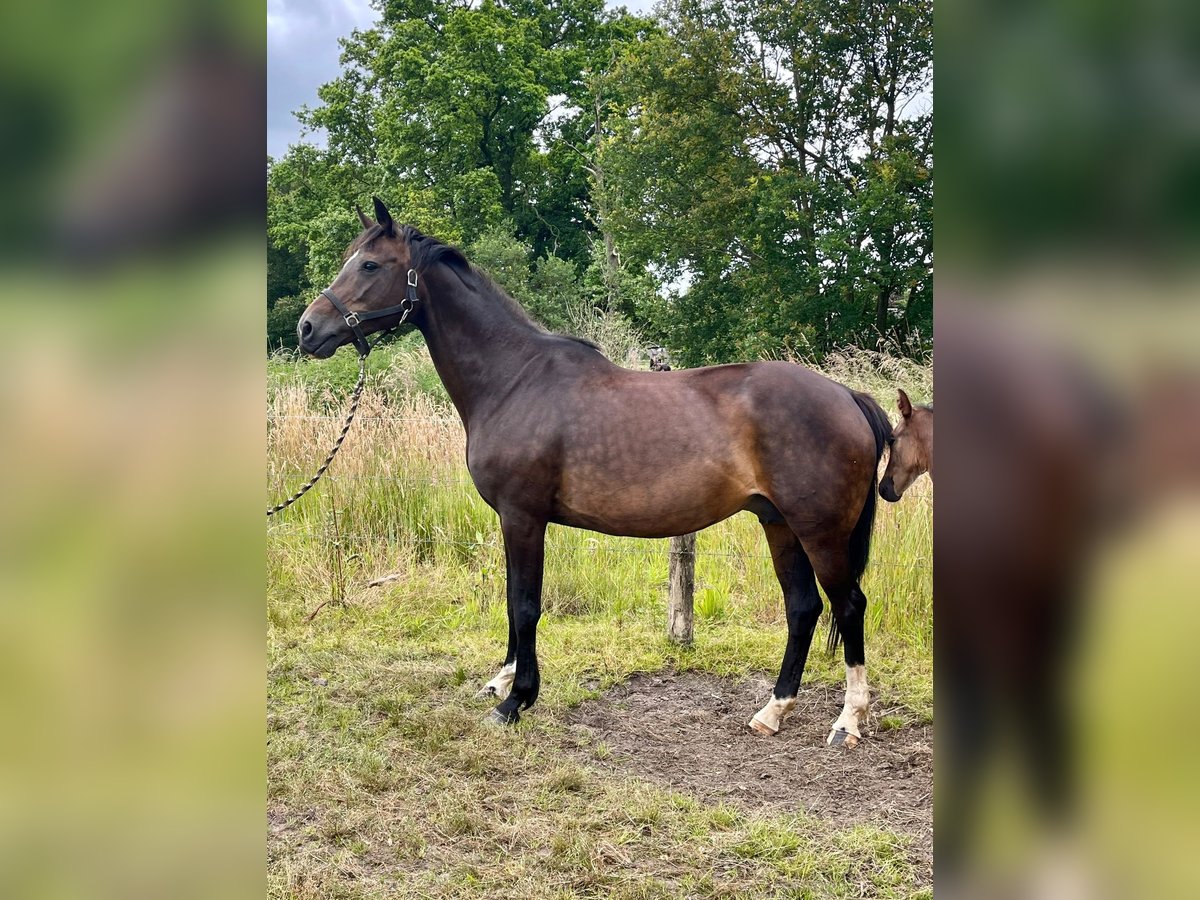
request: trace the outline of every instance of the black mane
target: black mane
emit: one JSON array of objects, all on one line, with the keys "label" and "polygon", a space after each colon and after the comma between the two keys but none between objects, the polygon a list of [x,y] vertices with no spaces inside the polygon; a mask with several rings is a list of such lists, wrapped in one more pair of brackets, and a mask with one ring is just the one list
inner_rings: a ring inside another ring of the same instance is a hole
[{"label": "black mane", "polygon": [[[409,248],[413,265],[419,272],[427,271],[433,264],[444,263],[450,267],[467,286],[503,305],[519,318],[541,332],[581,344],[600,353],[604,353],[597,344],[587,339],[568,334],[550,332],[530,317],[520,303],[510,296],[484,271],[471,264],[461,249],[424,234],[413,225],[398,226],[398,236],[406,242]],[[359,249],[367,246],[385,234],[385,229],[378,224],[373,224],[362,232],[351,244],[347,251],[347,257]]]}]

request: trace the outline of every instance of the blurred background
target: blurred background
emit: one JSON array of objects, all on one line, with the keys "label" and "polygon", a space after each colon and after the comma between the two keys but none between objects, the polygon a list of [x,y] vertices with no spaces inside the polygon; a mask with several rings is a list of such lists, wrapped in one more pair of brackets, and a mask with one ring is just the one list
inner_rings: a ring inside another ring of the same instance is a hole
[{"label": "blurred background", "polygon": [[0,541],[0,895],[10,897],[261,895],[264,798],[261,469],[265,446],[262,424],[265,10],[253,2],[50,2],[7,5],[0,17],[0,307],[8,336],[0,376],[0,416],[4,429]]},{"label": "blurred background", "polygon": [[1198,835],[1194,648],[1200,617],[1198,476],[1200,472],[1200,256],[1200,68],[1197,63],[1200,9],[1184,2],[1010,3],[944,0],[935,13],[940,182],[936,199],[935,366],[942,388],[935,583],[937,749],[935,883],[946,896],[1196,896],[1200,879],[1192,854]]},{"label": "blurred background", "polygon": [[[264,8],[251,3],[49,2],[5,9],[0,35],[0,299],[8,332],[0,399],[6,433],[0,513],[0,711],[0,896],[232,896],[261,893],[263,777],[262,533],[261,491],[265,161]],[[1197,512],[1200,183],[1200,7],[1180,1],[1010,4],[945,0],[935,8],[941,179],[935,210],[939,262],[935,290],[943,497],[937,520],[938,887],[951,896],[1192,896],[1200,890],[1192,849],[1198,843],[1194,643],[1200,621]]]}]

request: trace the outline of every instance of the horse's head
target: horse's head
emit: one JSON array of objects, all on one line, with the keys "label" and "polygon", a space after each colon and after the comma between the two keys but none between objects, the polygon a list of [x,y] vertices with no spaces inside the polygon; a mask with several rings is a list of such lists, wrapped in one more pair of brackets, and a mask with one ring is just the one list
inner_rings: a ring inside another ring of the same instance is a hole
[{"label": "horse's head", "polygon": [[[400,306],[408,290],[410,270],[413,266],[411,249],[402,229],[396,225],[382,201],[376,196],[374,204],[377,221],[373,221],[358,208],[358,214],[364,230],[347,248],[342,268],[331,284],[305,310],[298,322],[299,347],[302,353],[319,358],[329,358],[341,345],[356,341],[354,324],[347,320],[351,315],[361,334],[367,334],[394,326],[401,318]],[[391,314],[373,317],[369,314],[393,309]],[[347,311],[337,310],[334,297]]]},{"label": "horse's head", "polygon": [[879,489],[880,496],[890,502],[897,502],[911,483],[921,474],[932,469],[933,425],[933,410],[929,406],[913,406],[904,390],[898,390],[898,406],[902,419],[894,426],[889,445],[889,458]]}]

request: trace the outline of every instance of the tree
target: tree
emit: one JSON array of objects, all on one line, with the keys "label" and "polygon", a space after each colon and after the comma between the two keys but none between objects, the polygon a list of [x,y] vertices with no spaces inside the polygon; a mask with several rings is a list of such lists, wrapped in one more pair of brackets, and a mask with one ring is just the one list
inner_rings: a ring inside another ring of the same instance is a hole
[{"label": "tree", "polygon": [[663,271],[667,281],[687,284],[670,305],[668,338],[688,364],[751,357],[793,345],[821,352],[845,343],[872,344],[900,340],[931,324],[932,121],[930,113],[910,114],[906,107],[927,92],[931,77],[931,11],[928,4],[821,0],[801,5],[782,5],[760,0],[670,0],[661,7],[663,34],[631,46],[611,76],[635,99],[613,122],[602,152],[614,230],[626,250]]},{"label": "tree", "polygon": [[342,73],[319,90],[321,105],[298,113],[307,126],[327,133],[327,149],[301,144],[269,165],[269,308],[330,281],[359,225],[350,205],[377,193],[421,230],[460,245],[551,329],[575,327],[581,311],[627,320],[648,339],[665,343],[685,365],[756,358],[793,350],[818,354],[846,344],[918,346],[928,339],[932,321],[932,119],[927,109],[931,55],[930,3],[828,0],[785,6],[761,0],[666,0],[655,20],[605,10],[603,0],[380,0],[380,23],[343,41]]}]

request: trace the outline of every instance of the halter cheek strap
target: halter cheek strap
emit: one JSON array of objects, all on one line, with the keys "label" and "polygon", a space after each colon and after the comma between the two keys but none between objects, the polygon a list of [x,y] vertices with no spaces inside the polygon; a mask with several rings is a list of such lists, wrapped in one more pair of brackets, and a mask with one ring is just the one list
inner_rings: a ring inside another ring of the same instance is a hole
[{"label": "halter cheek strap", "polygon": [[360,357],[366,357],[372,348],[360,326],[364,322],[400,314],[400,319],[390,328],[386,330],[380,339],[404,323],[418,302],[417,289],[418,276],[415,269],[408,269],[406,295],[400,304],[380,310],[358,312],[349,310],[343,302],[329,289],[324,289],[320,293],[328,299],[353,332],[355,345],[359,352]]}]

